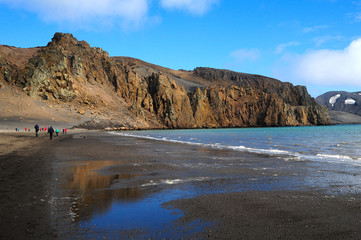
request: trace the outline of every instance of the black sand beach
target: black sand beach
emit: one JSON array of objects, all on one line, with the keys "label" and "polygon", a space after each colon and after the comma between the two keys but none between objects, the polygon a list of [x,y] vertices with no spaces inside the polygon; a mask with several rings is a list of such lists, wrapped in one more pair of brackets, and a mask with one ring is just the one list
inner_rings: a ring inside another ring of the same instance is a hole
[{"label": "black sand beach", "polygon": [[[61,135],[50,142],[45,134],[35,139],[34,134],[20,133],[0,133],[1,164],[0,181],[1,220],[0,239],[7,239],[177,239],[354,239],[361,237],[361,204],[359,168],[349,168],[337,169],[331,164],[302,161],[290,161],[286,159],[225,150],[209,149],[195,146],[116,136],[105,132],[87,131],[80,131],[66,135]],[[84,226],[84,222],[90,221],[94,216],[108,212],[112,207],[112,202],[129,203],[148,199],[158,193],[160,207],[181,214],[168,224],[166,230],[141,229],[137,227],[122,230],[112,229],[112,233],[97,230],[92,226]],[[162,199],[163,192],[183,192],[175,197]]]}]

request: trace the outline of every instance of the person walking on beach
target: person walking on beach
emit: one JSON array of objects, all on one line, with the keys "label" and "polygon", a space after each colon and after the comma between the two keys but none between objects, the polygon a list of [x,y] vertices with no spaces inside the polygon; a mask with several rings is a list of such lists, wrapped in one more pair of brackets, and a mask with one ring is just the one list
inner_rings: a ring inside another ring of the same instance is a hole
[{"label": "person walking on beach", "polygon": [[57,130],[54,132],[56,132],[56,136],[58,136],[59,132],[59,129],[55,129]]},{"label": "person walking on beach", "polygon": [[35,128],[36,136],[37,138],[38,136],[39,129],[40,129],[38,124],[36,124],[34,128]]},{"label": "person walking on beach", "polygon": [[50,135],[50,139],[53,139],[53,136],[54,130],[52,126],[51,125],[49,129],[48,127],[48,132]]}]

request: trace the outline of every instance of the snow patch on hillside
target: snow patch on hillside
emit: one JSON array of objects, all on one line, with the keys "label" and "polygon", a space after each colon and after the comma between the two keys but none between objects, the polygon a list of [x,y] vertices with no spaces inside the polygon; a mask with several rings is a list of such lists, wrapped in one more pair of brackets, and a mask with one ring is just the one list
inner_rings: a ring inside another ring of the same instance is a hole
[{"label": "snow patch on hillside", "polygon": [[345,100],[345,104],[348,105],[353,105],[357,102],[353,99],[349,98]]},{"label": "snow patch on hillside", "polygon": [[329,99],[329,102],[332,106],[333,107],[338,98],[342,97],[340,96],[342,95],[338,94],[334,96]]}]

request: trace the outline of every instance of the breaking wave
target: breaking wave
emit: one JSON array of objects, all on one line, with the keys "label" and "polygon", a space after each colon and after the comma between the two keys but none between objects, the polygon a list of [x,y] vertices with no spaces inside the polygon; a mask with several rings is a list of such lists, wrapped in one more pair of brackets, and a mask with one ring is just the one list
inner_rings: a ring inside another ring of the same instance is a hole
[{"label": "breaking wave", "polygon": [[315,161],[321,161],[337,163],[348,163],[356,165],[361,165],[361,158],[345,155],[338,154],[318,153],[312,153],[305,151],[299,151],[301,152],[274,148],[259,148],[249,147],[241,145],[236,146],[232,145],[228,145],[220,143],[211,143],[199,142],[199,139],[192,137],[188,139],[190,140],[177,139],[161,136],[152,136],[145,134],[139,135],[139,133],[135,134],[131,132],[110,132],[111,134],[145,139],[167,142],[183,144],[199,146],[216,149],[225,149],[243,152],[268,155],[272,156],[281,157],[288,161],[289,160],[304,161],[308,160]]}]

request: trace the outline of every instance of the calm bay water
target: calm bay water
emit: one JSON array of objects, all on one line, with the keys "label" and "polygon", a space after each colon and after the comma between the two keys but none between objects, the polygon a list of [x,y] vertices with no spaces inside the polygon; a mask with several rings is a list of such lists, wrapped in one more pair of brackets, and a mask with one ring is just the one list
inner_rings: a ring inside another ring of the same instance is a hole
[{"label": "calm bay water", "polygon": [[340,162],[348,162],[354,164],[361,164],[361,125],[337,125],[333,126],[318,126],[296,127],[262,128],[246,128],[224,129],[175,130],[160,130],[114,133],[117,134],[150,139],[188,144],[199,145],[207,147],[223,149],[232,149],[238,151],[258,153],[274,155],[282,155],[296,159],[305,160],[312,160]]}]

